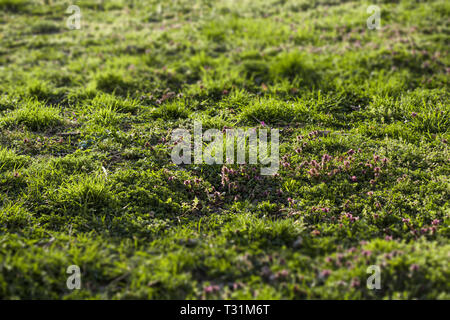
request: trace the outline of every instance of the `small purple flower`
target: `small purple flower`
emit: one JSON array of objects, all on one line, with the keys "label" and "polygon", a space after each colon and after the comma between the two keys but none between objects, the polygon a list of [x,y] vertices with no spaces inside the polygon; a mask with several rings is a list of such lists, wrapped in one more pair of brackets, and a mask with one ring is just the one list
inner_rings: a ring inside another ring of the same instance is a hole
[{"label": "small purple flower", "polygon": [[332,270],[326,269],[324,270],[322,270],[320,274],[320,276],[324,278],[330,276],[332,272],[330,271]]},{"label": "small purple flower", "polygon": [[289,274],[288,270],[284,269],[285,270],[281,270],[278,274],[279,277],[286,278]]},{"label": "small purple flower", "polygon": [[432,222],[432,225],[438,225],[440,222],[440,220],[436,219],[435,218]]},{"label": "small purple flower", "polygon": [[359,279],[355,278],[353,279],[352,279],[351,283],[351,287],[354,288],[358,287],[360,286],[360,282]]},{"label": "small purple flower", "polygon": [[352,176],[351,179],[352,182],[357,182],[358,181],[356,176]]},{"label": "small purple flower", "polygon": [[413,264],[410,266],[410,270],[414,272],[414,271],[418,271],[419,270],[419,266],[417,264]]},{"label": "small purple flower", "polygon": [[373,253],[369,250],[362,250],[362,255],[366,257],[368,257]]},{"label": "small purple flower", "polygon": [[328,154],[324,154],[322,158],[323,163],[324,162],[328,162],[327,161],[331,160],[331,158]]},{"label": "small purple flower", "polygon": [[417,115],[417,113],[416,112],[412,112],[411,115],[412,117],[416,117]]},{"label": "small purple flower", "polygon": [[211,285],[204,288],[205,293],[212,293],[220,290],[219,286],[215,285]]}]

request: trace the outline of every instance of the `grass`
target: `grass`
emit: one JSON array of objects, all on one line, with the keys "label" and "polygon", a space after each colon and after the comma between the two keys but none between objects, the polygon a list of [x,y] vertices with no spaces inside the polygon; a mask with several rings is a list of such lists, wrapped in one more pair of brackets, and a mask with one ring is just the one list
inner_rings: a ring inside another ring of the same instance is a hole
[{"label": "grass", "polygon": [[62,121],[58,108],[54,107],[50,107],[38,101],[32,100],[28,100],[20,107],[13,110],[0,119],[0,121],[4,127],[16,127],[22,125],[31,130],[39,131],[58,126]]},{"label": "grass", "polygon": [[[82,13],[81,30],[67,29],[67,1],[0,0],[0,271],[0,299],[405,299],[449,299],[449,148],[449,98],[448,13],[450,9],[447,1],[336,1],[324,0],[212,1],[77,1]],[[280,175],[260,176],[260,165],[174,165],[171,160],[171,133],[178,128],[193,129],[194,120],[202,120],[203,129],[267,127],[280,129]],[[381,8],[381,30],[366,29],[367,7],[375,3]],[[69,290],[66,285],[68,266],[77,264],[81,269],[81,290]],[[367,289],[367,268],[373,264],[381,268],[381,290]]]}]

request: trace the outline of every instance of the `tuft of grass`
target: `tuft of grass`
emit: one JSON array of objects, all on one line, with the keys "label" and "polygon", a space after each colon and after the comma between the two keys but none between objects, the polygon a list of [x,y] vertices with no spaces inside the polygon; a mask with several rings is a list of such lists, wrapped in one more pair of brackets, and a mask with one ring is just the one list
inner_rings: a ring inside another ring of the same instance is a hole
[{"label": "tuft of grass", "polygon": [[0,0],[0,9],[16,13],[19,12],[24,12],[26,8],[30,3],[30,1],[28,0]]},{"label": "tuft of grass", "polygon": [[292,103],[288,103],[284,102],[274,99],[261,99],[249,104],[243,108],[240,114],[241,119],[246,122],[251,123],[257,123],[263,121],[268,124],[273,124],[279,122],[287,121],[291,121],[295,119],[296,115],[295,107]]},{"label": "tuft of grass", "polygon": [[132,91],[134,85],[132,83],[130,79],[126,76],[119,72],[110,71],[108,72],[103,72],[98,74],[95,78],[96,87],[97,89],[107,93],[114,93],[120,95],[125,95],[131,91]]},{"label": "tuft of grass", "polygon": [[18,100],[18,99],[11,98],[10,96],[6,95],[2,95],[0,98],[0,111],[4,111],[6,110],[13,109],[16,107]]},{"label": "tuft of grass", "polygon": [[115,200],[114,196],[111,192],[111,188],[104,176],[82,175],[76,177],[60,186],[51,194],[52,204],[55,208],[61,208],[62,214],[73,215],[78,215],[82,216],[99,214],[107,212],[109,215],[114,207]]},{"label": "tuft of grass", "polygon": [[181,118],[187,118],[189,114],[187,107],[183,102],[176,101],[174,102],[170,102],[162,104],[161,106],[154,111],[153,116],[153,117],[158,118],[160,118],[168,120],[175,120]]},{"label": "tuft of grass", "polygon": [[24,165],[30,161],[30,159],[26,156],[21,155],[17,155],[15,151],[4,147],[0,147],[0,172],[13,169],[13,170],[17,170]]},{"label": "tuft of grass", "polygon": [[53,22],[49,21],[40,21],[31,26],[31,32],[34,34],[51,34],[60,32],[61,29],[59,25]]},{"label": "tuft of grass", "polygon": [[109,108],[117,112],[124,113],[135,113],[139,108],[140,104],[136,99],[130,98],[122,98],[110,94],[102,93],[96,96],[91,102],[92,109],[103,108]]},{"label": "tuft of grass", "polygon": [[60,114],[60,110],[55,107],[50,107],[42,103],[35,100],[27,100],[18,108],[10,112],[0,119],[2,124],[8,126],[17,126],[22,125],[34,131],[39,131],[58,126],[64,121]]},{"label": "tuft of grass", "polygon": [[318,66],[311,66],[311,58],[306,55],[302,54],[297,51],[293,51],[295,52],[284,53],[277,56],[274,60],[271,65],[270,72],[273,78],[276,79],[280,77],[285,78],[305,86],[312,87],[319,81]]},{"label": "tuft of grass", "polygon": [[114,106],[109,105],[111,106],[101,107],[97,109],[93,108],[90,108],[91,116],[91,121],[96,124],[102,126],[109,127],[118,125],[121,119],[121,115],[115,111],[115,110]]}]

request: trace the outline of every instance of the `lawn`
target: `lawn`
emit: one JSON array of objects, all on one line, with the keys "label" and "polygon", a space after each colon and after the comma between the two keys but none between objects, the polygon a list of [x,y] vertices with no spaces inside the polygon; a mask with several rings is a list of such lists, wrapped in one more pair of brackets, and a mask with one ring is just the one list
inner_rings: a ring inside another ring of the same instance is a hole
[{"label": "lawn", "polygon": [[[449,1],[253,0],[86,1],[34,0],[0,0],[0,299],[450,299],[450,156],[448,144],[450,137],[449,79],[450,7]],[[279,129],[279,169],[276,175],[260,175],[261,164],[175,164],[171,159],[174,129],[193,130],[195,120],[201,122],[204,130],[234,128]],[[368,28],[369,5],[380,7],[380,28]],[[80,267],[80,289],[69,288],[70,266]],[[74,11],[65,12],[72,3],[80,8],[80,28],[74,28]],[[380,282],[379,288],[367,287],[374,270]]]}]

